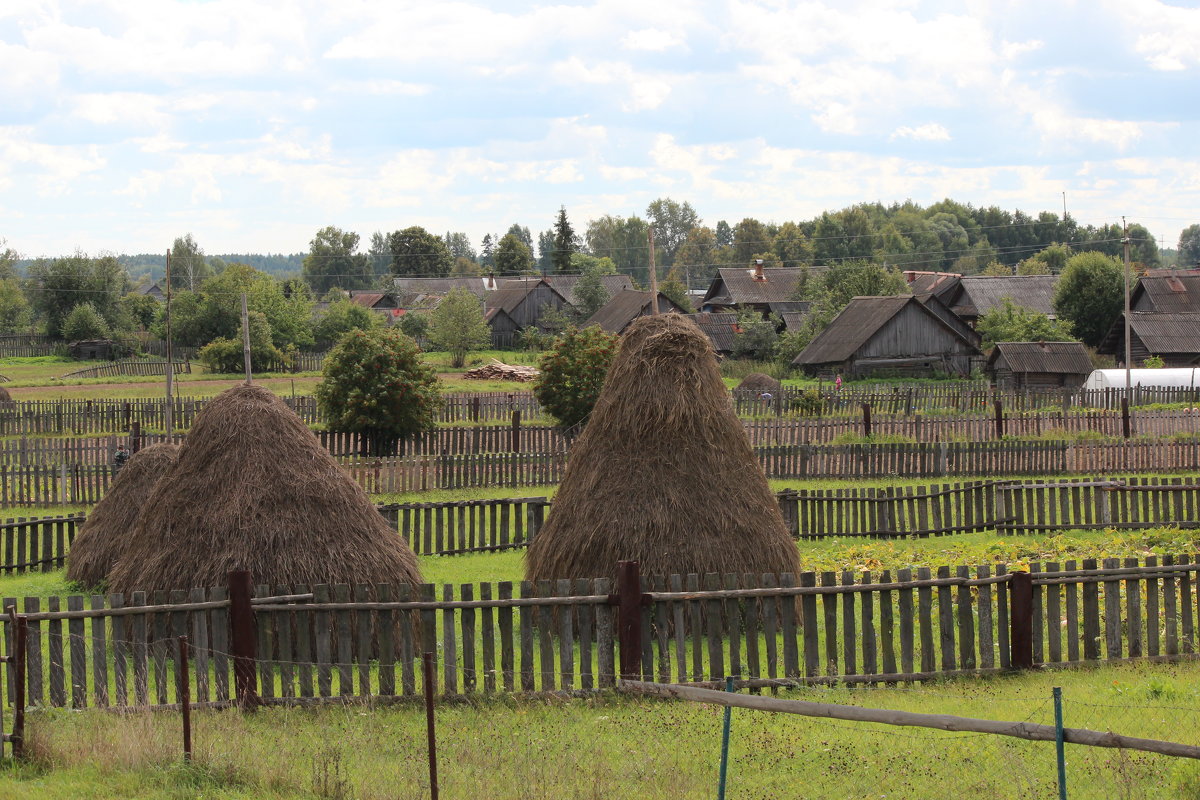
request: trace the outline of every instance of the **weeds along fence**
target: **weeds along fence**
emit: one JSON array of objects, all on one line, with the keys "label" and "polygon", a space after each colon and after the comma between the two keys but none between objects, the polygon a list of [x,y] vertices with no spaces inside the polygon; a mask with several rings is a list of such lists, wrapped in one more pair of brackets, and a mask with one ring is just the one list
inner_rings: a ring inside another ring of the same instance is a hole
[{"label": "weeds along fence", "polygon": [[[260,586],[256,600],[230,604],[230,588],[2,600],[25,617],[25,701],[32,706],[164,707],[177,702],[175,636],[190,636],[195,701],[220,704],[254,692],[268,703],[311,703],[321,699],[366,700],[417,695],[420,653],[439,653],[441,695],[586,692],[613,687],[617,678],[719,686],[726,676],[739,676],[747,687],[910,682],[1031,667],[1196,657],[1196,556],[1033,564],[1028,573],[985,566],[835,574],[637,576],[636,564],[622,566],[616,586],[606,579],[409,586]],[[4,619],[5,653],[13,654],[13,620]],[[13,703],[12,663],[8,665],[8,704]]]}]

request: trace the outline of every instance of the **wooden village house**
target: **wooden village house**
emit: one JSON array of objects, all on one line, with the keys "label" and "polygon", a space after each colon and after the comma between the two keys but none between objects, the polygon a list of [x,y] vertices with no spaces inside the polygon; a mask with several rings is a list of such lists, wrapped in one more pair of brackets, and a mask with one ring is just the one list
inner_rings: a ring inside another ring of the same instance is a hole
[{"label": "wooden village house", "polygon": [[823,271],[824,267],[806,267],[768,268],[757,266],[750,268],[721,268],[700,303],[700,310],[706,312],[733,311],[751,309],[763,314],[789,312],[799,310],[793,306],[793,298],[801,282]]},{"label": "wooden village house", "polygon": [[879,375],[915,377],[933,377],[937,375],[967,376],[971,371],[973,362],[981,357],[979,348],[912,295],[886,297],[856,297],[792,362],[810,375],[841,375],[847,378],[857,378]]},{"label": "wooden village house", "polygon": [[525,328],[538,327],[544,313],[549,309],[559,311],[570,305],[565,297],[546,280],[540,279],[534,281],[524,281],[502,287],[485,297],[485,318],[492,330],[493,345],[499,348],[511,347],[517,332]]},{"label": "wooden village house", "polygon": [[1002,389],[1047,388],[1081,388],[1093,368],[1086,346],[1080,342],[1001,342],[996,344],[989,357],[985,369],[996,387]]}]

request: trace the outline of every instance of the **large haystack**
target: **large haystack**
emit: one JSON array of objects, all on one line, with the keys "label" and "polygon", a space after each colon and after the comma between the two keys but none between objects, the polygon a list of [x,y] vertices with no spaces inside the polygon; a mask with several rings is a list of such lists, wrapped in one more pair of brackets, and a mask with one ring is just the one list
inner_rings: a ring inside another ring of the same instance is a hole
[{"label": "large haystack", "polygon": [[68,558],[67,578],[86,587],[97,587],[107,579],[122,550],[128,546],[143,506],[159,480],[176,461],[179,447],[169,443],[160,443],[148,447],[133,455],[116,475],[107,493],[89,514],[72,545]]},{"label": "large haystack", "polygon": [[200,414],[180,451],[178,460],[149,497],[130,544],[109,578],[113,592],[223,586],[231,570],[250,570],[254,584],[416,583],[421,580],[414,553],[377,511],[361,487],[356,484],[283,401],[262,387],[238,386],[213,399]]},{"label": "large haystack", "polygon": [[781,381],[763,373],[751,373],[744,378],[736,387],[736,391],[747,393],[751,392],[756,393],[769,392],[776,396],[780,394],[782,387]]},{"label": "large haystack", "polygon": [[626,332],[585,429],[573,449],[549,518],[528,549],[525,574],[529,580],[613,576],[618,560],[639,560],[642,574],[703,573],[778,573],[799,571],[797,551],[721,379],[709,339],[685,316],[671,314],[638,318]]}]

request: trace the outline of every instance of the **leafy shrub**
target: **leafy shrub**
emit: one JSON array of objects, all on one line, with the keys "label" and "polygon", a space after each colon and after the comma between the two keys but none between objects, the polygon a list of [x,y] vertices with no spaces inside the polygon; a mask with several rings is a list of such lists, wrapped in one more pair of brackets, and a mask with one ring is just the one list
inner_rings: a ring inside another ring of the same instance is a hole
[{"label": "leafy shrub", "polygon": [[602,388],[605,376],[617,349],[618,337],[603,331],[597,325],[582,329],[570,327],[556,339],[552,348],[541,357],[538,365],[541,373],[534,387],[534,393],[542,407],[565,427],[572,427],[585,421],[590,413]]},{"label": "leafy shrub", "polygon": [[791,409],[798,414],[805,416],[817,416],[821,414],[824,406],[824,402],[819,391],[815,389],[805,389],[791,400]]},{"label": "leafy shrub", "polygon": [[434,426],[441,399],[436,372],[421,360],[420,350],[412,339],[395,328],[366,331],[356,330],[344,336],[325,359],[322,381],[313,392],[330,430],[362,434],[371,455],[389,455],[394,451],[396,444]]}]

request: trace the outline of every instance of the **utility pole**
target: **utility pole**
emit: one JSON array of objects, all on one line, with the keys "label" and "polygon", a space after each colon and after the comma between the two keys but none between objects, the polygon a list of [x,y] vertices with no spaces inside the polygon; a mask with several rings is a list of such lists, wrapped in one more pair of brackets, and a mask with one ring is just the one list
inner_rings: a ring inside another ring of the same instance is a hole
[{"label": "utility pole", "polygon": [[166,256],[166,301],[165,318],[166,388],[166,405],[164,418],[167,438],[168,443],[172,441],[173,429],[173,358],[171,324],[171,301],[172,295],[171,272],[171,251],[168,249]]},{"label": "utility pole", "polygon": [[1065,191],[1062,192],[1063,202],[1063,222],[1065,223],[1067,218],[1067,214],[1066,193]]},{"label": "utility pole", "polygon": [[244,363],[246,380],[245,381],[246,385],[252,385],[251,357],[248,312],[247,295],[244,291],[241,295],[241,309],[244,358]]},{"label": "utility pole", "polygon": [[649,225],[648,230],[649,254],[649,275],[651,296],[651,307],[653,315],[659,315],[657,277],[656,273],[655,258],[654,227]]},{"label": "utility pole", "polygon": [[1122,220],[1123,231],[1124,259],[1123,269],[1124,275],[1124,351],[1126,374],[1126,399],[1131,401],[1131,357],[1130,324],[1130,243],[1126,221],[1123,215]]}]

